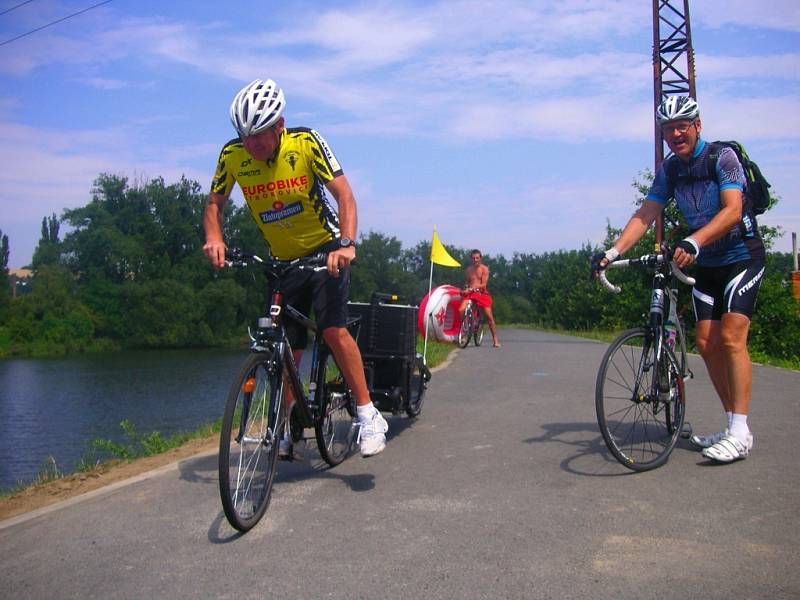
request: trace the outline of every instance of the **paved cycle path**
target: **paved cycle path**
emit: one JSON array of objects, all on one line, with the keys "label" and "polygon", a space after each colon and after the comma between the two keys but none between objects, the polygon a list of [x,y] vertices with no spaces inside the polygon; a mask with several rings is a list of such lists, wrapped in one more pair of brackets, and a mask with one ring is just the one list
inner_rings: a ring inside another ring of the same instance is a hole
[{"label": "paved cycle path", "polygon": [[[390,439],[385,453],[367,460],[354,456],[335,469],[322,469],[314,451],[308,461],[281,465],[271,506],[262,522],[246,536],[231,530],[222,514],[217,489],[216,456],[200,456],[149,477],[3,528],[0,522],[0,596],[12,598],[518,598],[737,598],[800,598],[800,485],[795,432],[800,422],[800,373],[756,366],[751,420],[755,435],[755,452],[747,460],[728,466],[712,466],[682,440],[665,467],[645,474],[631,474],[608,455],[594,420],[594,378],[606,344],[534,331],[501,330],[502,349],[471,347],[459,352],[449,367],[434,374],[420,419],[390,418]],[[697,378],[688,385],[688,418],[696,430],[709,431],[721,425],[721,410],[699,359],[691,357]]]}]

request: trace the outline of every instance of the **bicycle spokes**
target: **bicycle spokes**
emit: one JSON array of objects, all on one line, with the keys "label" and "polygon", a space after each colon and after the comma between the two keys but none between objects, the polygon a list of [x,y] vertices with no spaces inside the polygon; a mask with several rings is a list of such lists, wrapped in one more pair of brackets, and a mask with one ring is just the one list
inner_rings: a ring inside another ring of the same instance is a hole
[{"label": "bicycle spokes", "polygon": [[604,357],[596,384],[596,410],[601,432],[611,453],[624,465],[635,470],[646,470],[663,464],[674,446],[684,417],[682,380],[676,367],[664,350],[659,354],[650,331],[643,328],[627,331],[614,341]]}]

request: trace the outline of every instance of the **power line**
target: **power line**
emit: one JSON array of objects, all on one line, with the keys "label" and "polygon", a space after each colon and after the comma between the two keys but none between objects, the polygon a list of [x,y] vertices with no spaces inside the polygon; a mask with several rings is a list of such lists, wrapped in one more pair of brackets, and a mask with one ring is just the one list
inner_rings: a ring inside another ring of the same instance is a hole
[{"label": "power line", "polygon": [[[87,8],[61,18],[42,26],[0,43],[0,47],[47,28],[54,25],[98,7],[113,1],[111,0],[105,0]],[[29,2],[33,0],[28,0]]]},{"label": "power line", "polygon": [[1,16],[10,12],[33,1],[34,0],[27,0],[0,12],[0,16]]}]

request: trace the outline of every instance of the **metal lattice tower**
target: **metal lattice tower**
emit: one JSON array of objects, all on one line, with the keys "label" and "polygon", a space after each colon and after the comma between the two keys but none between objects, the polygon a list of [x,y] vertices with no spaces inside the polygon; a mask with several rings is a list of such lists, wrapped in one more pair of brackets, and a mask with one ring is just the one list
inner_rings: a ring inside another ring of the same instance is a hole
[{"label": "metal lattice tower", "polygon": [[[654,111],[666,97],[674,95],[689,95],[696,99],[694,56],[691,37],[688,0],[653,0],[653,23]],[[663,140],[660,129],[654,120],[655,142],[655,169],[659,168],[664,157]]]},{"label": "metal lattice tower", "polygon": [[[654,96],[653,114],[662,101],[670,95],[688,95],[696,99],[694,55],[691,37],[688,0],[653,0],[653,40]],[[654,118],[655,159],[654,166],[656,172],[664,159],[664,143],[661,130]],[[663,237],[663,220],[659,217],[656,224],[656,238],[659,245]]]}]

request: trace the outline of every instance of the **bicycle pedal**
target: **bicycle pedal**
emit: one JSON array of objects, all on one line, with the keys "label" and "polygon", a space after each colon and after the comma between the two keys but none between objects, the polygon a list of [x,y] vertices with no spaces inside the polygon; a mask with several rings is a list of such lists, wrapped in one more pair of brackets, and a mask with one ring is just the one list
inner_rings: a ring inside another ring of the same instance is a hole
[{"label": "bicycle pedal", "polygon": [[680,433],[680,437],[684,439],[688,439],[692,436],[693,430],[692,425],[688,422],[684,422],[683,426]]}]

